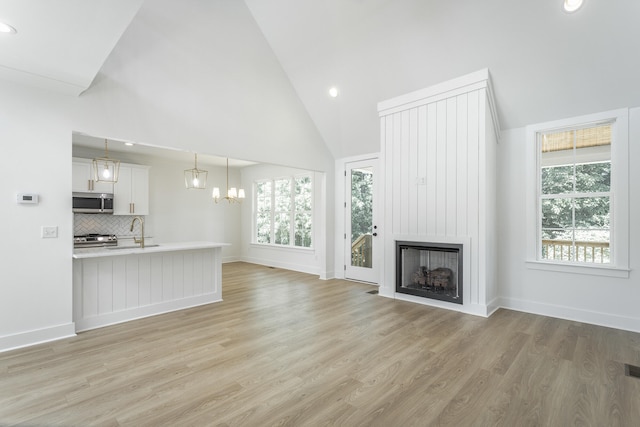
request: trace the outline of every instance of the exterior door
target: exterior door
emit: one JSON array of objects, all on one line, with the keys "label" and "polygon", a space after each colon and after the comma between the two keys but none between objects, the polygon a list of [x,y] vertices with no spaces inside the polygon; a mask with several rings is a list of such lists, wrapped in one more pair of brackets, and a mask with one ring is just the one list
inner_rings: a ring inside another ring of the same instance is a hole
[{"label": "exterior door", "polygon": [[345,278],[374,283],[379,283],[379,262],[378,249],[381,242],[377,237],[378,231],[376,214],[377,176],[377,159],[364,160],[346,163],[345,176]]}]

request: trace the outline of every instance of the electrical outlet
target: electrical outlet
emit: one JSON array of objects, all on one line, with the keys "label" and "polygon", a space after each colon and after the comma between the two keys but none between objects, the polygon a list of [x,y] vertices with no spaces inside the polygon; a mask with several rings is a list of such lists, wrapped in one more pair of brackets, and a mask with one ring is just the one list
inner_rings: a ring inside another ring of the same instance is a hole
[{"label": "electrical outlet", "polygon": [[42,226],[41,237],[44,238],[57,238],[58,236],[58,227],[56,226]]}]

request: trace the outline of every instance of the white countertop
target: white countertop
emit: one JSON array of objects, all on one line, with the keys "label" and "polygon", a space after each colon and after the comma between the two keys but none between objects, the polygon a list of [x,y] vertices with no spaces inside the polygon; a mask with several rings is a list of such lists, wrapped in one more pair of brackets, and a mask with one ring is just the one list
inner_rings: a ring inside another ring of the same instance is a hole
[{"label": "white countertop", "polygon": [[136,254],[179,251],[218,248],[231,245],[227,243],[220,243],[201,241],[196,242],[186,242],[157,244],[151,244],[140,249],[139,245],[133,246],[119,246],[108,248],[104,247],[96,248],[84,248],[74,249],[73,258],[78,259],[115,256]]}]

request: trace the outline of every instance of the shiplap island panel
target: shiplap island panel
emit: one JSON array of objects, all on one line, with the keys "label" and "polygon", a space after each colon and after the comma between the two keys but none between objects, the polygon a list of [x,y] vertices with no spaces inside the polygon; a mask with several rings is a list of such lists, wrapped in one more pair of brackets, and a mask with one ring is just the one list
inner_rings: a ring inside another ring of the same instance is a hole
[{"label": "shiplap island panel", "polygon": [[112,249],[104,248],[81,249],[74,252],[73,278],[74,292],[74,320],[77,331],[88,330],[130,320],[215,302],[222,300],[221,248],[228,244],[205,242],[189,242],[158,245],[142,249],[137,247]]}]

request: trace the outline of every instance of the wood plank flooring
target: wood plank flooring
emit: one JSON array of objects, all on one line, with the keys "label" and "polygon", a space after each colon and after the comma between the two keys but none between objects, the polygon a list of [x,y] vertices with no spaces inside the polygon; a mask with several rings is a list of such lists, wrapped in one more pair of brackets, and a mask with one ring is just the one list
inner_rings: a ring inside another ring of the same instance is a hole
[{"label": "wood plank flooring", "polygon": [[339,280],[321,281],[311,275],[242,263],[230,263],[223,266],[223,302],[81,333],[77,337],[0,354],[0,425],[42,426],[326,426],[640,426],[640,379],[625,376],[624,364],[640,365],[640,334],[500,309],[489,319],[383,298],[369,293],[373,286]]}]

